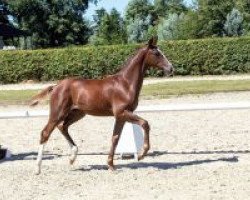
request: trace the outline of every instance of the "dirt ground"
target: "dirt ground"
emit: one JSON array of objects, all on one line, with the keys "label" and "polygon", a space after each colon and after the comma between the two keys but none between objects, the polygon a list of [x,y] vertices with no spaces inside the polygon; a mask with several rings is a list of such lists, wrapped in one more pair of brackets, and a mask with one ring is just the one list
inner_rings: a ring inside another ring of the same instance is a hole
[{"label": "dirt ground", "polygon": [[[250,110],[235,110],[227,111],[204,111],[182,112],[151,113],[141,115],[151,123],[151,141],[152,147],[148,156],[142,161],[115,159],[117,170],[113,172],[108,171],[106,167],[107,153],[109,149],[112,132],[112,127],[114,122],[112,118],[100,118],[87,116],[71,128],[71,134],[79,147],[79,154],[76,162],[72,168],[68,161],[68,144],[60,133],[55,131],[47,144],[42,169],[42,174],[38,176],[34,174],[40,132],[47,120],[46,118],[0,120],[0,143],[10,149],[13,154],[11,159],[0,161],[0,199],[17,199],[21,200],[48,199],[84,199],[88,200],[133,199],[141,200],[154,199],[164,200],[177,199],[185,200],[212,199],[249,199],[250,193]],[[141,101],[140,105],[175,103],[194,103],[250,101],[250,92],[241,92],[237,93],[215,94],[192,96],[175,97],[165,100],[155,100]],[[30,109],[26,107],[14,106],[0,107],[0,112]],[[35,109],[44,109],[47,107],[39,107]]]}]

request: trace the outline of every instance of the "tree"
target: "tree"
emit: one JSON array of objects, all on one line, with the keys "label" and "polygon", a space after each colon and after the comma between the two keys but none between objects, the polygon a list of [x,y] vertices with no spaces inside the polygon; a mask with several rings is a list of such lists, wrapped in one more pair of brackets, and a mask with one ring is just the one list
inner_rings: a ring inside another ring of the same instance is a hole
[{"label": "tree", "polygon": [[173,14],[169,14],[168,18],[162,20],[158,26],[158,34],[159,40],[171,40],[184,39],[184,32],[183,28],[184,16],[185,16],[183,13],[179,15],[175,13]]},{"label": "tree", "polygon": [[183,0],[154,0],[154,6],[156,15],[157,13],[157,18],[164,18],[168,16],[169,14],[173,13],[180,14],[186,11],[187,11],[187,9],[185,5]]},{"label": "tree", "polygon": [[138,17],[133,20],[131,20],[127,26],[128,43],[129,42],[142,42],[147,40],[148,32],[149,27],[151,27],[150,22],[150,17],[143,19]]},{"label": "tree", "polygon": [[105,14],[107,14],[107,12],[104,8],[100,8],[102,9],[99,9],[95,11],[96,13],[94,16],[93,14],[93,18],[95,26],[94,25],[95,29],[95,30],[100,26],[101,22],[102,19]]},{"label": "tree", "polygon": [[223,36],[224,32],[224,26],[226,19],[227,15],[233,8],[235,3],[234,0],[197,0],[197,10],[199,18],[200,27],[201,29],[199,33],[200,37],[215,36]]},{"label": "tree", "polygon": [[126,32],[125,23],[123,19],[120,15],[120,14],[116,9],[112,9],[110,14],[111,28],[113,30],[112,33],[112,37],[116,44],[125,43],[127,41],[126,37]]},{"label": "tree", "polygon": [[[180,39],[184,40],[189,39],[194,39],[199,38],[199,33],[200,27],[198,21],[199,23],[199,20],[197,12],[193,10],[189,10],[189,11],[184,14],[185,13],[181,13],[181,14],[177,16],[177,14],[173,14],[171,15],[175,15],[175,20],[172,19],[172,23],[173,28],[172,29],[174,33],[172,38],[166,38],[165,39]],[[166,19],[162,19],[158,27],[158,31],[159,34],[160,29],[162,29],[164,28],[164,24],[166,25],[167,24],[166,21],[170,21],[171,21],[169,18],[164,18]],[[168,22],[170,26],[172,24],[169,22]],[[159,28],[161,26],[163,26],[162,28]],[[161,38],[163,39],[165,38],[164,37]],[[165,27],[166,29],[168,28],[166,27]]]},{"label": "tree", "polygon": [[133,21],[139,19],[146,21],[148,17],[152,14],[153,9],[153,5],[152,5],[150,0],[130,0],[126,9],[125,14],[125,18],[127,22]]},{"label": "tree", "polygon": [[35,46],[40,47],[47,47],[62,46],[70,44],[84,44],[88,41],[89,32],[88,23],[84,20],[83,15],[88,6],[88,2],[93,2],[93,0],[29,0],[17,0],[9,2],[12,9],[17,15],[16,19],[19,25],[23,28],[33,33],[33,42]]},{"label": "tree", "polygon": [[125,16],[128,39],[128,42],[142,42],[148,39],[148,29],[149,31],[149,28],[151,33],[153,31],[154,21],[153,13],[154,15],[154,9],[153,5],[150,0],[130,0],[126,9]]},{"label": "tree", "polygon": [[153,34],[157,33],[158,29],[158,25],[161,21],[162,18],[166,18],[169,14],[174,13],[178,15],[188,10],[185,5],[183,0],[153,0],[155,1],[149,0],[131,0],[128,5],[125,15],[126,16],[127,32],[129,42],[142,42],[146,40]]},{"label": "tree", "polygon": [[9,15],[11,14],[8,8],[8,5],[6,1],[2,0],[0,0],[0,23],[6,24],[10,24],[8,17],[8,15]]},{"label": "tree", "polygon": [[[106,11],[102,9],[102,14],[95,20],[96,21],[94,35],[90,37],[90,42],[95,45],[114,44],[118,44],[125,43],[126,41],[126,34],[124,22],[120,15],[120,14],[116,9],[112,9],[109,15]],[[98,12],[97,10],[97,15],[100,14],[99,10]],[[103,17],[99,18],[101,15]]]},{"label": "tree", "polygon": [[243,33],[243,18],[242,14],[238,10],[234,8],[227,16],[227,19],[224,26],[225,34],[228,36],[241,36]]},{"label": "tree", "polygon": [[249,31],[250,33],[250,0],[237,0],[236,3],[236,7],[242,14],[244,19],[243,23],[243,27],[246,32]]}]

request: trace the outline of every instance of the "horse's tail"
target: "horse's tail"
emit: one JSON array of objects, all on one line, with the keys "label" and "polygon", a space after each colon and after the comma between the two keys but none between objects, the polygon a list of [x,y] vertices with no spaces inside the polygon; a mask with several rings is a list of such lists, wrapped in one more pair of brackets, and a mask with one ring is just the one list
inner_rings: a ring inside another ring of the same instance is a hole
[{"label": "horse's tail", "polygon": [[52,91],[55,86],[55,85],[51,86],[50,86],[46,88],[36,95],[32,97],[31,101],[29,105],[31,106],[35,106],[43,99],[52,92]]}]

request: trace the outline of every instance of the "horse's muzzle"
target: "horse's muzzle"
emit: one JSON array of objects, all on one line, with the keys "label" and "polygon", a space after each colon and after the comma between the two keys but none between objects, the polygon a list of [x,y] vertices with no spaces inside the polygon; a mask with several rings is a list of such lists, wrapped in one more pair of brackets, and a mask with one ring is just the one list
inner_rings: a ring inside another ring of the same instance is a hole
[{"label": "horse's muzzle", "polygon": [[168,66],[168,67],[164,69],[164,75],[166,76],[170,76],[168,77],[174,76],[174,69],[172,65],[170,66]]}]

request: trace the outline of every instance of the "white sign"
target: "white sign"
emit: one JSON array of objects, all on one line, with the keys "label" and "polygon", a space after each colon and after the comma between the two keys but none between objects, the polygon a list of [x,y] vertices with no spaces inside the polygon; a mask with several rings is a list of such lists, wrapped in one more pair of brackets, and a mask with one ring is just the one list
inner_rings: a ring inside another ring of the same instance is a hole
[{"label": "white sign", "polygon": [[143,145],[143,141],[144,135],[142,128],[138,125],[130,123],[125,123],[123,130],[121,134],[120,139],[117,146],[116,150],[116,154],[133,154],[135,155],[135,159],[137,159],[138,154],[142,149]]}]

